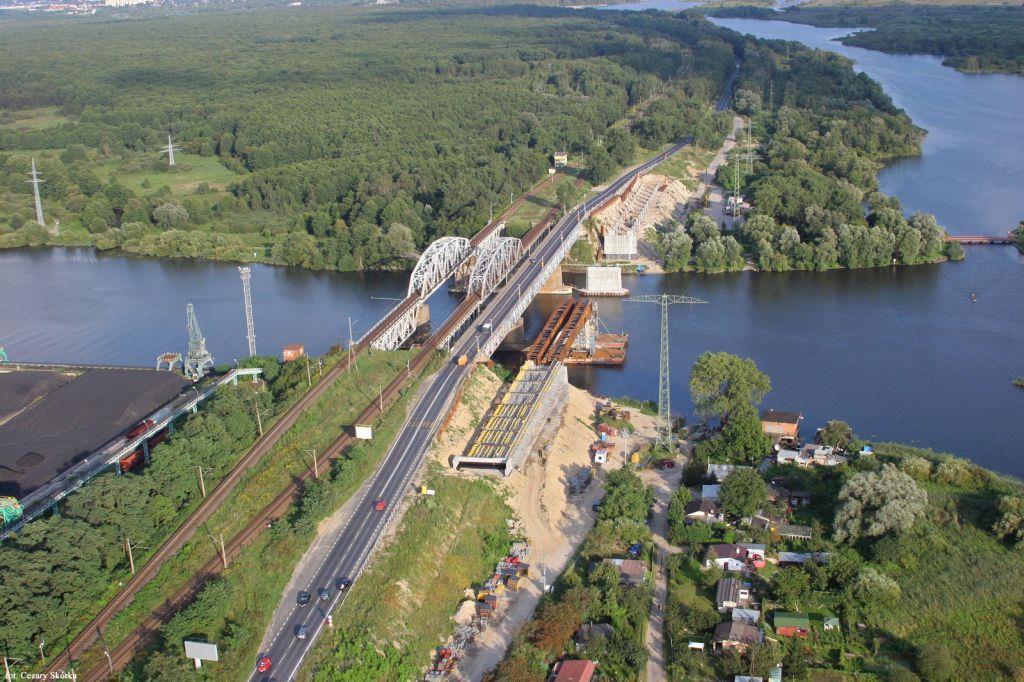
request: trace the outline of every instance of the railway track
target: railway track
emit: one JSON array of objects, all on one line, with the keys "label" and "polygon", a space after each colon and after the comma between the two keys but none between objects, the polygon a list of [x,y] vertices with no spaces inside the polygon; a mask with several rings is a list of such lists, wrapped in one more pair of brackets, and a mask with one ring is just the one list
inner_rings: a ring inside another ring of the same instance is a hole
[{"label": "railway track", "polygon": [[[147,644],[162,626],[195,597],[207,582],[225,569],[220,558],[216,555],[203,565],[196,574],[153,612],[127,637],[112,650],[105,650],[105,660],[79,674],[82,680],[103,680],[126,667],[139,649]],[[462,303],[410,362],[408,371],[395,378],[383,391],[383,411],[380,401],[374,399],[360,414],[353,423],[374,423],[401,397],[401,390],[429,364],[441,338],[465,321],[475,308],[476,298],[472,297]],[[302,485],[312,474],[305,471],[254,517],[248,525],[225,544],[225,555],[229,564],[274,521],[280,519],[297,499]],[[100,640],[103,628],[123,609],[138,590],[129,595],[126,587],[76,639],[79,653],[83,653]],[[318,460],[319,467],[327,466],[355,441],[354,436],[347,431],[337,438]],[[194,514],[179,531],[187,531],[188,537],[208,518],[209,514],[200,519]],[[60,659],[55,659],[46,672],[57,672],[68,666],[66,650]],[[145,567],[152,567],[144,582],[153,576],[162,564],[151,560]],[[83,635],[91,634],[86,644]]]},{"label": "railway track", "polygon": [[[245,473],[276,445],[279,439],[299,418],[347,369],[350,360],[347,355],[315,386],[286,411],[284,415],[250,448],[200,505],[129,580],[124,587],[82,630],[60,654],[51,659],[45,672],[53,673],[66,669],[75,658],[81,656],[102,638],[102,632],[112,619],[126,607],[146,584],[156,575],[167,559],[175,555],[194,534],[197,528],[210,518],[234,489]],[[145,633],[151,635],[182,606],[188,603],[201,587],[223,567],[217,558],[209,562],[177,593],[148,618],[127,640],[143,641]],[[294,500],[299,486],[292,484],[224,547],[229,560],[264,529],[269,519],[279,518]],[[397,305],[354,345],[351,360],[357,359],[376,338],[415,304],[418,294],[412,294]],[[440,331],[457,327],[472,313],[475,301],[466,300],[457,308],[424,349],[410,364],[410,374],[424,367],[440,338]],[[532,193],[552,182],[553,178],[546,178],[516,200],[502,214],[474,236],[471,243],[477,244],[496,229],[498,225],[522,205]],[[123,646],[119,645],[110,655],[110,666],[100,666],[104,673],[96,675],[96,669],[89,670],[85,679],[102,679],[111,671],[123,668],[130,659],[131,647],[127,660],[122,655]],[[324,453],[321,463],[327,463],[352,442],[350,434],[343,434]],[[383,397],[389,407],[405,380],[400,377],[385,390]],[[356,420],[363,424],[382,412],[374,402]]]},{"label": "railway track", "polygon": [[[231,493],[247,471],[261,460],[311,405],[316,402],[347,369],[349,360],[347,355],[327,373],[325,377],[294,403],[251,447],[200,504],[190,517],[183,522],[126,584],[123,588],[72,641],[62,652],[51,659],[45,671],[51,673],[65,669],[73,659],[86,651],[98,640],[103,629],[120,611],[124,609],[159,570],[168,559],[176,554],[193,535],[196,529],[209,519]],[[352,359],[358,358],[369,346],[370,340],[403,312],[401,308],[412,303],[408,299],[393,309],[353,348]]]}]

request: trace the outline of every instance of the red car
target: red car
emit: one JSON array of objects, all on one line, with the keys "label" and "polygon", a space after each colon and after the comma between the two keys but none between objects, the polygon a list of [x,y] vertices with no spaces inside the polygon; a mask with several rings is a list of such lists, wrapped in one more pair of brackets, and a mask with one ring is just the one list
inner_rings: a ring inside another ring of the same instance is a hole
[{"label": "red car", "polygon": [[256,670],[260,673],[266,673],[271,669],[272,665],[272,661],[270,657],[265,655],[261,656],[258,662]]},{"label": "red car", "polygon": [[379,499],[375,501],[375,502],[373,507],[375,511],[381,512],[387,509],[387,501],[383,499]]}]

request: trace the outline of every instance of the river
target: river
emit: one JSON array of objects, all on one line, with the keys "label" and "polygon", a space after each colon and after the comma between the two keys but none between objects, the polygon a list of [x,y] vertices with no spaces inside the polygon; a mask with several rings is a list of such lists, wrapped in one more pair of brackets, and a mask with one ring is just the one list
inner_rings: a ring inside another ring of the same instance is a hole
[{"label": "river", "polygon": [[[1010,382],[1024,372],[1024,259],[1010,247],[968,247],[965,263],[824,273],[633,276],[625,281],[634,293],[683,293],[707,299],[711,304],[671,308],[672,411],[686,414],[692,410],[686,381],[690,365],[701,352],[720,349],[753,358],[772,378],[773,388],[763,406],[804,412],[806,433],[830,418],[845,418],[863,437],[904,441],[953,452],[1000,471],[1024,476],[1024,393]],[[150,365],[161,351],[186,349],[184,308],[193,301],[209,346],[218,362],[230,362],[246,352],[241,286],[235,265],[101,255],[85,249],[0,251],[0,340],[13,360]],[[873,73],[916,122],[930,130],[921,159],[899,162],[883,173],[884,188],[900,197],[907,209],[933,211],[944,224],[994,231],[1024,215],[1022,182],[1006,180],[1015,167],[992,162],[977,164],[970,191],[954,198],[947,189],[959,174],[964,154],[1000,160],[1008,148],[1020,159],[1020,129],[1008,140],[999,125],[981,126],[969,134],[927,113],[973,101],[1013,103],[1020,94],[1018,80],[956,74],[933,59],[857,51],[886,68]],[[276,355],[284,344],[300,342],[315,354],[348,337],[347,318],[351,316],[357,338],[405,292],[407,275],[394,273],[326,273],[253,265],[252,286],[258,351]],[[657,399],[657,310],[654,306],[602,299],[599,304],[604,326],[632,334],[628,364],[622,369],[572,369],[571,381],[601,394]],[[744,22],[744,30],[791,31],[809,42],[835,31],[775,22]],[[528,312],[528,329],[537,329],[553,302],[542,297]],[[443,290],[429,302],[438,318],[451,309],[456,299]],[[924,62],[954,76],[927,79],[911,68]],[[913,181],[919,172],[943,179],[934,186]],[[839,51],[857,50],[825,42]],[[857,57],[867,71],[868,58]]]}]

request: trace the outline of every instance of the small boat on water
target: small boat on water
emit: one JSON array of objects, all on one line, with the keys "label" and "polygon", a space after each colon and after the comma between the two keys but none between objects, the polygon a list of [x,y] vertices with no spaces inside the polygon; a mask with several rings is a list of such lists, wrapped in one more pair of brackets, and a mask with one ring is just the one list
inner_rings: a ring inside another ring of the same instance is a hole
[{"label": "small boat on water", "polygon": [[972,302],[977,302],[978,298],[976,293],[972,292],[970,296],[971,303]]}]

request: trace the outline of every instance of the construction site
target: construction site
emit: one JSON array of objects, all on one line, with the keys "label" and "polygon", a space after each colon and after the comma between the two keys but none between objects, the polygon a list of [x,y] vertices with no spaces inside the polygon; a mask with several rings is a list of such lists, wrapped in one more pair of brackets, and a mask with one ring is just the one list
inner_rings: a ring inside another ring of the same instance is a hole
[{"label": "construction site", "polygon": [[625,363],[629,335],[600,331],[599,304],[588,298],[566,298],[561,301],[549,317],[533,342],[525,351],[526,359],[537,365],[545,365],[558,362],[568,365],[621,365]]}]

